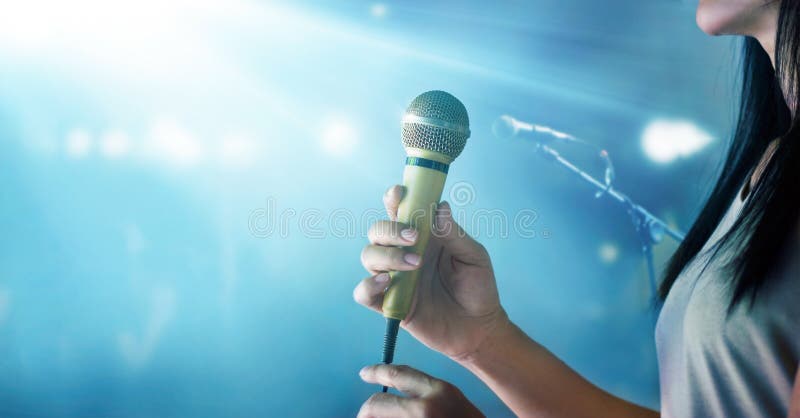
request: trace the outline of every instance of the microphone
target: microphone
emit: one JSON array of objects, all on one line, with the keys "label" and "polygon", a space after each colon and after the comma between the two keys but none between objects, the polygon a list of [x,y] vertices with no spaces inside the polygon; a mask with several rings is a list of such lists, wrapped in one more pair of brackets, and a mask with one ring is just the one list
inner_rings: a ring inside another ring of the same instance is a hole
[{"label": "microphone", "polygon": [[[407,154],[403,178],[405,194],[398,207],[397,220],[409,225],[418,231],[417,242],[408,250],[422,256],[430,239],[433,217],[441,197],[450,164],[460,155],[470,135],[468,114],[463,104],[455,97],[445,91],[428,91],[416,97],[408,107],[402,120],[402,143]],[[409,312],[420,275],[420,269],[410,271],[390,271],[391,281],[385,293],[382,308],[386,323],[383,352],[383,363],[388,364],[392,363],[399,325]],[[384,385],[383,392],[388,390]]]},{"label": "microphone", "polygon": [[517,137],[525,137],[532,138],[538,142],[550,142],[542,139],[545,136],[569,142],[576,142],[583,143],[585,142],[569,134],[544,126],[521,121],[509,115],[502,115],[493,122],[492,130],[495,137],[502,140],[511,139]]},{"label": "microphone", "polygon": [[610,188],[615,177],[615,173],[613,165],[607,151],[595,145],[566,133],[544,126],[521,121],[509,115],[502,115],[494,121],[492,127],[493,135],[497,138],[503,140],[518,137],[528,137],[534,140],[537,145],[537,149],[545,149],[547,158],[553,158],[559,155],[546,144],[554,140],[554,139],[582,145],[594,149],[605,165],[605,169],[604,178],[606,189],[596,194],[596,197],[600,197]]}]

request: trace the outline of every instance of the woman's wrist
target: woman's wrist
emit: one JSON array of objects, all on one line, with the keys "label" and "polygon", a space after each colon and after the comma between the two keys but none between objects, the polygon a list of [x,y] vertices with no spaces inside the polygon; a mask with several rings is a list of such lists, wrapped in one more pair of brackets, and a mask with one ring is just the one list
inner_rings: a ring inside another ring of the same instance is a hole
[{"label": "woman's wrist", "polygon": [[494,323],[480,343],[476,345],[474,349],[461,355],[450,357],[455,361],[468,369],[475,365],[479,364],[482,358],[503,347],[507,348],[512,344],[519,340],[519,336],[522,332],[507,316],[504,311],[502,316]]}]

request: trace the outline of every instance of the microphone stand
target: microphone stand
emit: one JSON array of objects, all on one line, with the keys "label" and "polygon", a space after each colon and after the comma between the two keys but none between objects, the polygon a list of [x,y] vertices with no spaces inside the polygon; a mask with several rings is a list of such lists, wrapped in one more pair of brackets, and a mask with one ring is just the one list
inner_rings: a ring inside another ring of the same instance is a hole
[{"label": "microphone stand", "polygon": [[[613,170],[610,164],[607,153],[603,150],[600,155],[606,160],[607,168],[605,183],[599,181],[563,157],[555,150],[543,143],[537,141],[537,153],[547,160],[560,165],[598,189],[595,195],[596,198],[607,196],[625,208],[631,219],[640,241],[642,254],[646,261],[651,291],[654,301],[658,301],[656,278],[652,249],[653,244],[659,243],[663,238],[665,234],[669,236],[677,242],[681,242],[686,237],[684,233],[677,231],[636,203],[626,195],[618,191],[612,187]],[[656,302],[658,308],[660,303]]]}]

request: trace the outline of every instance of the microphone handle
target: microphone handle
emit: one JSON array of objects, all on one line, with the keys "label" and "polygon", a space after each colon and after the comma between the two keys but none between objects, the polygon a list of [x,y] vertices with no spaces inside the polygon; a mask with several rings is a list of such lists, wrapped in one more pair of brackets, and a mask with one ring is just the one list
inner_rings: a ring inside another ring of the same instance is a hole
[{"label": "microphone handle", "polygon": [[[418,236],[416,243],[407,250],[423,256],[431,235],[434,215],[442,194],[451,158],[433,151],[409,148],[403,176],[403,184],[405,188],[405,194],[398,207],[398,221],[409,225],[417,230]],[[383,314],[387,319],[403,320],[409,312],[415,292],[417,283],[421,273],[421,268],[411,271],[402,271],[390,272],[391,279],[390,284],[384,295]]]}]

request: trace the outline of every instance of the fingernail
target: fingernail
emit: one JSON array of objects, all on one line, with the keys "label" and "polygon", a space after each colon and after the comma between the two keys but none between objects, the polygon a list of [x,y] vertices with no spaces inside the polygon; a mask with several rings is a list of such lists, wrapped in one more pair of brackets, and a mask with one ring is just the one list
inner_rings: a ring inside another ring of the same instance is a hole
[{"label": "fingernail", "polygon": [[359,375],[362,376],[366,373],[368,366],[363,367],[359,372]]},{"label": "fingernail", "polygon": [[418,254],[414,253],[405,253],[403,257],[405,261],[409,264],[416,266],[418,265],[420,261],[420,257]]},{"label": "fingernail", "polygon": [[417,239],[418,234],[416,230],[412,228],[406,228],[408,229],[403,229],[400,234],[403,239],[409,242],[413,242]]},{"label": "fingernail", "polygon": [[379,283],[384,283],[388,281],[390,277],[388,273],[381,273],[377,275],[374,280]]}]

